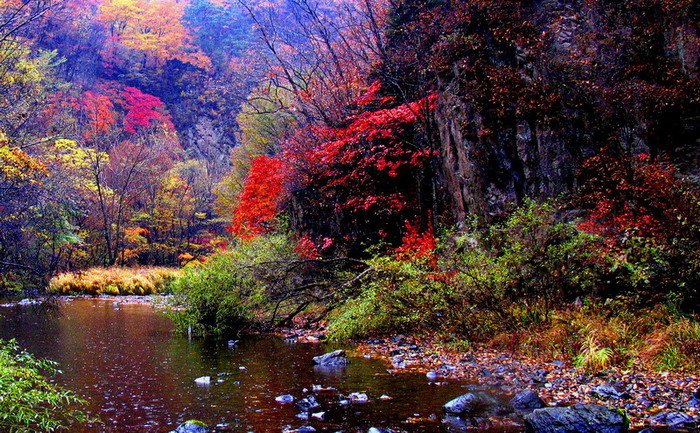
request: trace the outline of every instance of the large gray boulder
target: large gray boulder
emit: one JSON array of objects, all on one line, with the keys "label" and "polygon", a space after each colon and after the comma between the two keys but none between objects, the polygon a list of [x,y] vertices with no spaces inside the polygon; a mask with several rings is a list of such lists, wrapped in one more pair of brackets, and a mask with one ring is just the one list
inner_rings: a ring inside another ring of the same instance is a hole
[{"label": "large gray boulder", "polygon": [[178,426],[176,430],[171,431],[170,433],[209,433],[209,431],[204,423],[194,420],[190,420]]},{"label": "large gray boulder", "polygon": [[526,432],[531,433],[625,433],[629,431],[629,420],[623,411],[602,405],[574,405],[569,407],[553,407],[537,409],[525,417]]},{"label": "large gray boulder", "polygon": [[485,413],[494,414],[501,414],[507,411],[499,402],[495,397],[485,392],[470,392],[454,399],[445,404],[443,408],[448,414],[464,416],[469,416],[480,415]]},{"label": "large gray boulder", "polygon": [[336,350],[336,351],[324,354],[313,358],[314,363],[317,365],[327,367],[345,366],[345,365],[349,364],[349,361],[344,350]]}]

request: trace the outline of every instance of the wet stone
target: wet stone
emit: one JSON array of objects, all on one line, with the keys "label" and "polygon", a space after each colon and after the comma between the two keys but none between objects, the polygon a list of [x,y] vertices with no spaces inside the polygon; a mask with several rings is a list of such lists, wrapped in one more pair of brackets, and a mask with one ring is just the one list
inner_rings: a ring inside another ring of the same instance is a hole
[{"label": "wet stone", "polygon": [[609,385],[600,385],[593,388],[591,392],[595,395],[601,398],[608,399],[620,399],[629,397],[629,393],[624,391],[620,391],[613,386]]},{"label": "wet stone", "polygon": [[515,409],[524,411],[537,409],[542,408],[546,406],[544,402],[534,391],[528,389],[522,391],[517,394],[510,400],[509,404]]},{"label": "wet stone", "polygon": [[317,401],[313,396],[309,396],[309,397],[303,399],[299,401],[296,405],[302,409],[306,411],[320,407],[320,405]]},{"label": "wet stone", "polygon": [[665,425],[675,429],[680,428],[693,428],[697,427],[697,424],[693,418],[685,413],[668,411],[670,412],[663,412],[652,417],[652,421],[656,424],[661,425]]},{"label": "wet stone", "polygon": [[485,392],[471,392],[458,397],[450,401],[443,406],[443,408],[448,414],[467,416],[488,413],[500,412],[501,406],[496,398]]},{"label": "wet stone", "polygon": [[170,433],[208,433],[209,431],[204,423],[195,420],[191,420],[182,424],[176,429]]},{"label": "wet stone", "polygon": [[328,367],[343,366],[349,364],[349,361],[344,350],[336,350],[336,351],[324,354],[313,358],[313,360],[316,365]]},{"label": "wet stone", "polygon": [[290,403],[294,401],[294,397],[291,395],[283,395],[276,397],[274,400],[280,403]]},{"label": "wet stone", "polygon": [[526,432],[531,433],[625,433],[629,431],[628,420],[622,412],[614,408],[600,405],[574,405],[570,407],[552,407],[537,409],[525,417]]}]

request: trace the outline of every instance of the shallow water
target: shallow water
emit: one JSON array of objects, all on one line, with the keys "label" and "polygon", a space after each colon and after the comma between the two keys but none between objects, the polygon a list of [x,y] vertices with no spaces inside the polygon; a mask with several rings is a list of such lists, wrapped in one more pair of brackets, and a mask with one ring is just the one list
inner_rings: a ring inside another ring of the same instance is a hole
[{"label": "shallow water", "polygon": [[[220,431],[243,432],[277,432],[309,425],[320,431],[366,432],[369,427],[385,427],[408,432],[446,432],[455,430],[443,421],[441,405],[464,392],[463,383],[452,381],[442,386],[431,385],[423,374],[388,375],[386,362],[352,356],[352,363],[344,369],[325,370],[312,367],[312,357],[340,347],[330,345],[306,343],[286,343],[275,337],[244,338],[236,348],[230,349],[224,342],[192,339],[173,334],[171,321],[149,305],[119,305],[110,300],[78,299],[48,309],[37,306],[17,306],[0,309],[0,338],[16,338],[20,345],[36,355],[58,361],[64,373],[56,378],[57,382],[83,396],[89,403],[89,410],[103,421],[102,425],[70,429],[76,433],[119,432],[169,432],[184,420],[199,419]],[[312,412],[326,411],[323,421],[313,418],[307,421],[297,417],[302,411],[293,404],[278,404],[274,397],[291,393],[297,400],[311,394],[303,391],[315,384],[334,387],[336,391],[314,393],[323,407]],[[338,405],[339,394],[364,391],[372,401],[364,404]],[[194,384],[195,377],[211,375],[213,384],[206,386]],[[507,431],[504,427],[479,431]],[[385,393],[391,400],[378,400]]]}]

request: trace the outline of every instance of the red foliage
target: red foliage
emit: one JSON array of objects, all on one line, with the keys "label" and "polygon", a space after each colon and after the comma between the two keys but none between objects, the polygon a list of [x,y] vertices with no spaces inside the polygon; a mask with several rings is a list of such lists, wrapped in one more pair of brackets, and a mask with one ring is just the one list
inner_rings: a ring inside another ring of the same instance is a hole
[{"label": "red foliage", "polygon": [[406,221],[406,230],[402,240],[402,245],[394,250],[397,258],[401,260],[430,259],[431,262],[434,262],[434,254],[437,243],[432,225],[428,225],[427,229],[422,232],[419,229],[419,224]]},{"label": "red foliage", "polygon": [[158,97],[141,92],[139,89],[132,87],[125,87],[123,94],[128,112],[124,119],[124,124],[126,132],[136,133],[138,129],[143,128],[144,129],[149,128],[155,124],[160,124],[169,130],[174,130],[174,126],[169,116],[160,111],[164,109],[165,105]]},{"label": "red foliage", "polygon": [[584,181],[582,202],[591,209],[588,218],[580,224],[580,228],[591,233],[601,234],[608,240],[608,244],[616,244],[632,237],[645,237],[660,243],[668,242],[675,237],[687,235],[687,231],[692,225],[692,220],[698,216],[697,199],[690,188],[677,178],[675,167],[669,163],[652,160],[648,155],[642,154],[628,160],[612,155],[607,150],[587,160],[582,169]]},{"label": "red foliage", "polygon": [[303,236],[297,240],[297,244],[295,245],[294,250],[300,258],[305,259],[316,259],[320,257],[319,249],[310,236]]},{"label": "red foliage", "polygon": [[238,203],[235,209],[232,224],[228,229],[235,235],[243,239],[249,238],[269,231],[272,227],[275,218],[284,199],[286,190],[284,184],[286,176],[286,164],[279,159],[264,156],[260,156],[254,159]]},{"label": "red foliage", "polygon": [[356,102],[358,106],[381,105],[393,102],[395,98],[393,97],[380,97],[378,96],[381,90],[381,81],[377,80],[372,83],[368,89],[363,95],[358,98]]},{"label": "red foliage", "polygon": [[301,165],[308,167],[323,190],[328,191],[339,188],[348,188],[353,191],[344,200],[336,203],[339,208],[365,210],[376,209],[402,211],[408,202],[406,195],[399,191],[389,192],[377,188],[383,178],[392,179],[421,167],[433,156],[434,152],[428,149],[419,149],[406,143],[402,138],[420,120],[428,110],[432,110],[436,95],[422,100],[401,105],[397,107],[362,113],[350,119],[351,123],[347,127],[332,129],[316,129],[313,133],[321,143],[301,153],[297,152],[291,155],[291,159]]},{"label": "red foliage", "polygon": [[[285,158],[295,169],[295,194],[304,205],[306,222],[303,230],[318,236],[326,235],[339,239],[349,237],[345,242],[353,245],[356,241],[358,250],[384,233],[392,235],[388,242],[398,242],[400,238],[396,230],[404,220],[422,220],[419,195],[424,172],[435,153],[421,135],[423,123],[434,108],[436,95],[390,108],[369,110],[348,118],[345,127],[311,127],[298,133],[294,142],[288,143],[285,149]],[[332,227],[315,225],[315,221],[333,221]],[[376,95],[369,95],[366,100],[376,100]],[[374,84],[370,92],[380,89]]]}]

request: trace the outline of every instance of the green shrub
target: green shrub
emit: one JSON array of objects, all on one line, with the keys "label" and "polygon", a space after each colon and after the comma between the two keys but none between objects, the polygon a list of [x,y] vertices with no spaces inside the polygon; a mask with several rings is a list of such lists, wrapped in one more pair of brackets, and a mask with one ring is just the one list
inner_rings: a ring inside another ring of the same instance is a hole
[{"label": "green shrub", "polygon": [[43,360],[39,360],[19,348],[14,341],[0,341],[0,430],[11,433],[50,432],[68,429],[72,424],[86,422],[90,420],[82,411],[70,408],[85,403],[76,396],[50,382],[41,373],[55,374],[59,372],[55,362]]},{"label": "green shrub", "polygon": [[483,339],[496,333],[544,322],[553,306],[593,291],[602,273],[594,259],[598,245],[596,238],[576,229],[574,221],[561,221],[552,203],[527,202],[502,223],[479,230],[474,227],[458,234],[448,234],[434,257],[413,260],[392,256],[378,256],[370,262],[374,272],[367,275],[364,290],[341,307],[331,320],[331,332],[336,338],[359,337],[375,332],[430,329],[456,335]]},{"label": "green shrub", "polygon": [[295,259],[292,248],[288,239],[280,235],[269,235],[241,243],[232,250],[216,254],[204,263],[186,267],[182,275],[171,284],[174,296],[173,308],[170,314],[180,331],[193,333],[197,335],[216,334],[225,335],[255,326],[262,326],[269,317],[271,298],[267,295],[275,281],[266,272],[262,264]]}]

